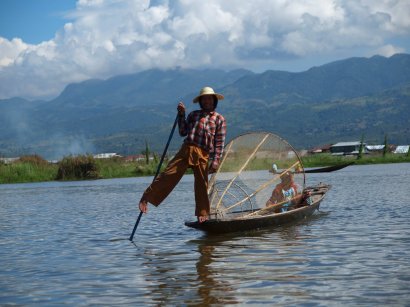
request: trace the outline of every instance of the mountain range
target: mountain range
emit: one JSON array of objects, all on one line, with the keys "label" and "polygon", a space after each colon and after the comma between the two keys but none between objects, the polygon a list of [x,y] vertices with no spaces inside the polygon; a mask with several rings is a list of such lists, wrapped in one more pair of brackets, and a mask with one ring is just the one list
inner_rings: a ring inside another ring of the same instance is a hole
[{"label": "mountain range", "polygon": [[[14,156],[37,153],[47,158],[60,158],[65,155],[83,153],[116,152],[123,155],[139,153],[144,149],[146,141],[153,151],[161,152],[170,132],[176,113],[176,106],[179,100],[184,101],[189,112],[198,107],[191,102],[203,86],[210,86],[226,96],[218,105],[218,111],[224,115],[228,124],[228,140],[242,133],[264,130],[278,134],[299,149],[340,141],[358,140],[363,136],[368,143],[382,143],[386,133],[391,144],[410,144],[410,54],[397,54],[390,57],[374,56],[370,58],[351,58],[330,63],[298,73],[269,70],[262,73],[255,73],[244,69],[228,71],[212,69],[205,70],[185,69],[161,70],[153,69],[133,74],[117,76],[106,80],[90,80],[68,85],[57,98],[47,101],[30,101],[20,98],[15,98],[0,100],[0,156]],[[175,135],[170,150],[176,150],[182,140]]]}]

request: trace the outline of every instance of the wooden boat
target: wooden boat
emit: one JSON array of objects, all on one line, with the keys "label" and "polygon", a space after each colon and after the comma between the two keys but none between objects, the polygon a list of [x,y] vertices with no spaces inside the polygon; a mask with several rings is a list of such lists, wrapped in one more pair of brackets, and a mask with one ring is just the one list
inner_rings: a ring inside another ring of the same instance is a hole
[{"label": "wooden boat", "polygon": [[344,168],[350,165],[354,164],[354,162],[348,162],[350,163],[346,163],[338,165],[324,167],[311,169],[304,169],[304,173],[316,173],[331,172],[339,170]]},{"label": "wooden boat", "polygon": [[312,215],[319,206],[330,186],[323,184],[312,187],[306,187],[305,173],[303,168],[303,164],[298,153],[287,141],[272,133],[260,131],[243,134],[231,140],[225,147],[223,156],[220,162],[218,170],[212,175],[208,185],[208,195],[210,203],[210,219],[202,223],[196,222],[185,222],[186,226],[201,230],[210,233],[216,233],[239,232],[268,227],[272,227],[300,220]]},{"label": "wooden boat", "polygon": [[278,205],[273,206],[249,212],[232,212],[221,218],[216,217],[202,223],[196,222],[185,222],[186,226],[200,230],[209,233],[218,234],[223,233],[245,231],[277,226],[302,220],[312,215],[317,209],[318,211],[321,202],[330,188],[330,186],[325,184],[318,184],[320,185],[305,188],[304,191],[310,192],[310,205],[305,201],[286,212],[276,213]]}]

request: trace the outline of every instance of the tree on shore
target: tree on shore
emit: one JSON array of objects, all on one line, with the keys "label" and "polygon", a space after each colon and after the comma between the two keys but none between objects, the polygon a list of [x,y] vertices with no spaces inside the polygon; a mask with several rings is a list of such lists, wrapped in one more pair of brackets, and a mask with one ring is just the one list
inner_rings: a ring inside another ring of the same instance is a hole
[{"label": "tree on shore", "polygon": [[360,144],[359,150],[358,154],[357,159],[358,160],[362,159],[362,157],[364,146],[364,136],[362,133]]},{"label": "tree on shore", "polygon": [[388,148],[387,139],[387,134],[385,134],[384,139],[384,144],[383,153],[383,157],[385,157],[387,153]]},{"label": "tree on shore", "polygon": [[146,164],[150,164],[149,163],[150,152],[149,145],[146,139],[145,140],[145,150],[142,151],[142,154],[145,155]]}]

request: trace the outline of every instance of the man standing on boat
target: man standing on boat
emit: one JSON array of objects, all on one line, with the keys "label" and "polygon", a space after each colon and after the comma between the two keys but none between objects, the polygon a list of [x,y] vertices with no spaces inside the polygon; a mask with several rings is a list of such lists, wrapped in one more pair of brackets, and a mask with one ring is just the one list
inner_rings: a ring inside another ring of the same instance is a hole
[{"label": "man standing on boat", "polygon": [[145,191],[139,203],[139,208],[143,213],[147,213],[148,209],[148,203],[158,206],[169,194],[173,190],[184,174],[187,168],[191,168],[194,173],[195,200],[196,204],[195,214],[201,223],[207,220],[210,212],[210,206],[207,192],[208,182],[208,174],[215,172],[218,168],[223,151],[226,133],[226,122],[223,116],[215,111],[219,100],[225,99],[223,95],[214,92],[213,88],[205,87],[200,90],[199,95],[193,99],[193,103],[199,103],[201,110],[192,111],[185,119],[185,107],[182,101],[177,106],[179,119],[178,117],[179,134],[186,137],[179,151],[169,163],[167,167],[154,181]]}]

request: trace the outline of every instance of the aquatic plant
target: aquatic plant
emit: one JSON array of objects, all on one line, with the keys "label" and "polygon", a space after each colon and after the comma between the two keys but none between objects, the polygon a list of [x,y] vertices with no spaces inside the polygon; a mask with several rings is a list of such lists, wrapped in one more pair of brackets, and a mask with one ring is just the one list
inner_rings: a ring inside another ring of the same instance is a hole
[{"label": "aquatic plant", "polygon": [[55,175],[57,170],[57,166],[48,162],[39,156],[36,155],[32,156],[24,156],[10,164],[0,163],[0,183],[14,183],[33,182],[50,181],[55,179]]},{"label": "aquatic plant", "polygon": [[101,178],[94,158],[90,155],[81,155],[77,156],[68,156],[63,158],[58,164],[58,169],[56,179],[59,180],[89,179],[96,179]]},{"label": "aquatic plant", "polygon": [[99,171],[100,176],[103,178],[122,178],[131,177],[135,176],[135,162],[126,161],[122,158],[118,157],[112,157],[114,158],[102,159],[96,159],[96,163]]},{"label": "aquatic plant", "polygon": [[49,162],[40,156],[36,154],[32,155],[28,155],[22,156],[14,163],[20,163],[18,162],[25,163],[29,163],[34,165],[43,166],[50,164],[49,163]]},{"label": "aquatic plant", "polygon": [[[158,163],[149,161],[151,162],[147,164],[138,163],[135,167],[135,175],[140,176],[145,176],[154,175],[158,166]],[[160,168],[163,169],[163,168],[164,167]]]}]

